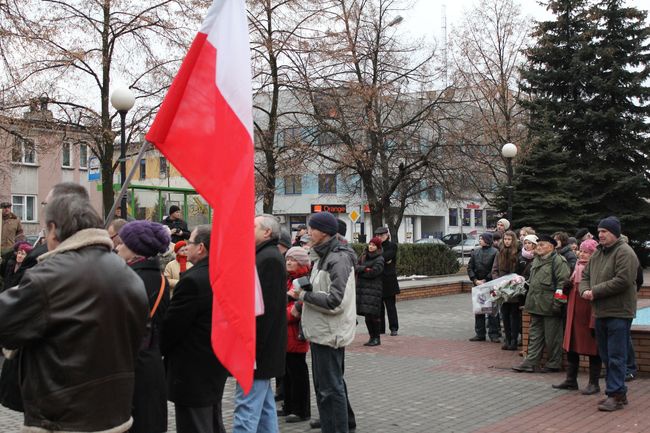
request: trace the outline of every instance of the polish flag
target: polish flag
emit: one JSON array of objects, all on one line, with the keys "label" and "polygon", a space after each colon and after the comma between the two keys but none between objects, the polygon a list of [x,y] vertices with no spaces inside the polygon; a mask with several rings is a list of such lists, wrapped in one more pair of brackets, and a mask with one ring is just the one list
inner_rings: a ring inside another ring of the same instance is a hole
[{"label": "polish flag", "polygon": [[256,290],[254,224],[254,162],[251,70],[248,27],[244,0],[215,0],[209,9],[207,16],[165,98],[146,139],[154,144],[207,201],[213,210],[209,263],[213,297],[212,347],[219,360],[232,374],[247,393],[252,385],[255,360],[255,306]]}]

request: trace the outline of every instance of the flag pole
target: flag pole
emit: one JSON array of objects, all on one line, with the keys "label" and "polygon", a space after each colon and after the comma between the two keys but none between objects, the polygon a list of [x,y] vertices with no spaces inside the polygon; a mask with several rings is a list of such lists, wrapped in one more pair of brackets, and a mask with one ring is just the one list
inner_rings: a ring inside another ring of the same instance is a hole
[{"label": "flag pole", "polygon": [[[104,225],[104,229],[107,229],[110,224],[111,224],[115,217],[114,213],[117,207],[120,203],[120,198],[125,196],[126,192],[131,181],[147,148],[150,143],[146,140],[144,140],[142,145],[131,169],[123,184],[117,197],[119,199],[115,199],[107,217]],[[127,213],[128,215],[127,209],[122,209],[122,218],[126,219]]]}]

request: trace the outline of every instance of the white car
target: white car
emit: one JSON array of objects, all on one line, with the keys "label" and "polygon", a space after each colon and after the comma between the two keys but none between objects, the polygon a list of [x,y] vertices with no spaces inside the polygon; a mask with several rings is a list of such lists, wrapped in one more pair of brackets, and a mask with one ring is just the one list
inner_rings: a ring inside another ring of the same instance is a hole
[{"label": "white car", "polygon": [[478,238],[468,238],[460,244],[453,247],[452,250],[454,252],[459,256],[467,256],[471,255],[472,251],[476,249],[481,248]]}]

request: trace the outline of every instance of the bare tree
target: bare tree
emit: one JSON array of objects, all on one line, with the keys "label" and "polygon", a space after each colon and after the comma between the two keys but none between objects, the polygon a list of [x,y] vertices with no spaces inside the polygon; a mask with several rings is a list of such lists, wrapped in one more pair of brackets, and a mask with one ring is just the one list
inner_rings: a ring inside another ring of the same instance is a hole
[{"label": "bare tree", "polygon": [[107,0],[43,0],[39,2],[26,2],[18,0],[8,0],[0,4],[0,45],[3,109],[8,110],[22,108],[31,97],[46,96],[55,110],[55,117],[65,124],[84,126],[94,139],[90,147],[91,153],[98,157],[101,166],[104,210],[108,210],[114,201],[113,174],[118,162],[114,161],[114,143],[117,119],[109,104],[111,85],[117,80],[130,87],[136,94],[136,107],[128,114],[128,142],[137,139],[148,126],[181,60],[207,6],[208,0],[142,0],[135,2],[118,2]]},{"label": "bare tree", "polygon": [[295,77],[293,90],[301,111],[316,132],[314,151],[326,167],[345,177],[357,181],[356,194],[363,188],[370,208],[373,228],[386,224],[395,240],[406,207],[418,201],[423,191],[442,181],[445,163],[441,157],[446,146],[440,127],[441,106],[448,103],[448,92],[430,90],[439,77],[433,69],[434,52],[422,50],[420,40],[409,44],[398,42],[395,31],[403,18],[398,14],[406,5],[396,0],[327,0],[321,2],[322,32],[302,44],[292,57]]},{"label": "bare tree", "polygon": [[493,203],[495,189],[506,176],[506,162],[500,153],[504,143],[516,143],[521,150],[526,140],[526,130],[524,126],[526,112],[517,102],[522,96],[518,85],[519,77],[518,69],[525,60],[522,50],[526,46],[530,27],[514,0],[487,0],[480,3],[466,15],[451,39],[455,44],[452,55],[455,80],[458,84],[459,114],[448,130],[450,140],[458,143],[456,160],[463,163],[457,166],[464,179],[489,203]]}]

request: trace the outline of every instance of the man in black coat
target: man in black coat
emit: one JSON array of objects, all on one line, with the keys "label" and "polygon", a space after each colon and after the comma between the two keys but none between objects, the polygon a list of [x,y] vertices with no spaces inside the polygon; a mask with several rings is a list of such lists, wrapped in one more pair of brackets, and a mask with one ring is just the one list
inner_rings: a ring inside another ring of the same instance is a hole
[{"label": "man in black coat", "polygon": [[172,205],[169,210],[169,216],[164,219],[162,223],[170,228],[171,232],[171,239],[173,243],[175,243],[181,240],[187,240],[190,236],[190,232],[188,228],[187,223],[182,219],[182,215],[180,207]]},{"label": "man in black coat", "polygon": [[396,305],[396,295],[400,293],[396,269],[398,248],[397,244],[389,240],[389,232],[387,227],[380,227],[375,230],[374,234],[382,239],[382,253],[385,263],[382,277],[383,291],[382,296],[383,302],[382,302],[380,315],[381,321],[380,328],[383,335],[385,332],[385,315],[388,314],[389,327],[391,336],[397,336],[399,326]]},{"label": "man in black coat", "polygon": [[187,258],[194,266],[183,273],[175,289],[164,321],[161,348],[167,364],[167,380],[169,400],[175,403],[176,417],[176,429],[178,433],[207,432],[225,432],[221,414],[221,401],[228,372],[221,364],[214,353],[211,345],[212,307],[213,294],[209,278],[209,250],[211,229],[209,225],[200,225],[193,230],[187,243]]},{"label": "man in black coat", "polygon": [[246,396],[238,383],[236,387],[233,433],[254,432],[260,431],[274,432],[279,430],[274,395],[271,384],[271,378],[284,376],[287,341],[287,324],[286,311],[287,299],[286,284],[287,278],[285,261],[278,248],[278,239],[280,235],[280,226],[278,221],[273,215],[260,215],[255,218],[256,266],[263,295],[264,313],[256,318],[256,365],[253,384],[249,393]]},{"label": "man in black coat", "polygon": [[[472,251],[467,267],[468,275],[474,286],[478,286],[492,279],[492,269],[493,263],[498,251],[493,245],[493,236],[491,232],[486,232],[480,235],[479,240],[481,248]],[[487,315],[489,339],[493,342],[500,342],[500,321],[498,313]],[[469,341],[486,341],[486,314],[477,314],[475,317],[475,336],[469,339]]]}]

